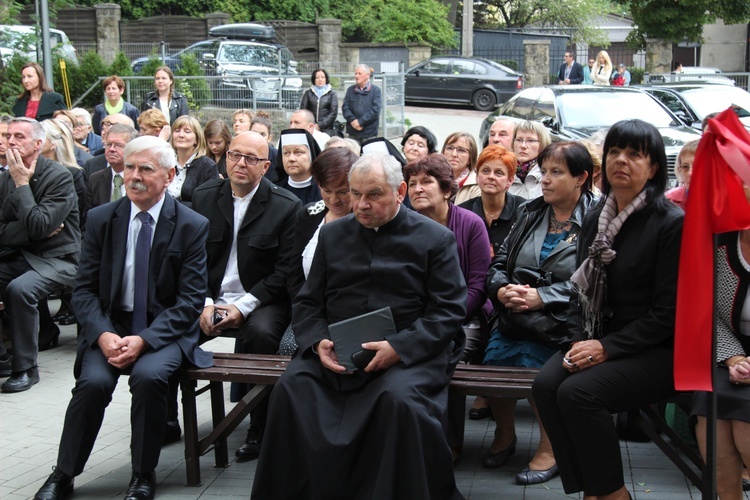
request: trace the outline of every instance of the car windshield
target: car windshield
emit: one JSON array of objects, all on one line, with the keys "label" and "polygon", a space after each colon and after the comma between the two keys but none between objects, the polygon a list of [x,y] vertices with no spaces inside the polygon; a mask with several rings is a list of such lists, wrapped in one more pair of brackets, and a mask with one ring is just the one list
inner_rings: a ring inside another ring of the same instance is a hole
[{"label": "car windshield", "polygon": [[710,113],[722,111],[733,105],[743,108],[746,112],[750,112],[750,93],[738,88],[722,86],[718,88],[703,88],[688,90],[681,93],[685,100],[696,113],[701,120]]},{"label": "car windshield", "polygon": [[645,93],[637,92],[576,92],[561,94],[558,98],[561,119],[565,127],[580,128],[606,128],[621,120],[639,118],[658,127],[667,127],[677,125],[670,115],[653,99]]},{"label": "car windshield", "polygon": [[241,63],[251,65],[269,67],[279,67],[279,61],[278,52],[274,47],[252,46],[236,44],[224,44],[220,52],[218,59],[224,62],[235,63]]}]

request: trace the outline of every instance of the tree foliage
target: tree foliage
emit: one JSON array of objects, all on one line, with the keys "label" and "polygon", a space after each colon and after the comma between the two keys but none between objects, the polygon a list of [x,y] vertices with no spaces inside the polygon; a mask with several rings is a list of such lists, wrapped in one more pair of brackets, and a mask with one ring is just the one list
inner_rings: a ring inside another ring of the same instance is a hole
[{"label": "tree foliage", "polygon": [[476,28],[523,28],[532,26],[543,28],[573,28],[573,42],[582,41],[592,45],[604,46],[608,45],[608,40],[605,32],[597,27],[595,21],[596,17],[611,11],[609,0],[487,0],[483,2],[474,4],[474,19]]},{"label": "tree foliage", "polygon": [[740,0],[615,0],[627,11],[634,22],[635,28],[629,35],[627,41],[633,48],[643,48],[646,44],[646,38],[658,38],[669,42],[676,43],[686,40],[693,42],[702,42],[703,25],[713,23],[718,19],[722,19],[725,24],[736,24],[750,22],[750,2]]}]

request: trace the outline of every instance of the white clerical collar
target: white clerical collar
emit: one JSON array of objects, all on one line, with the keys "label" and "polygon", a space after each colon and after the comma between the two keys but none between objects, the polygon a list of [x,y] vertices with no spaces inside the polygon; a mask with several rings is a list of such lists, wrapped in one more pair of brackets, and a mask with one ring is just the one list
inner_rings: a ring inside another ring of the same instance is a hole
[{"label": "white clerical collar", "polygon": [[289,186],[295,188],[299,188],[299,189],[307,187],[311,185],[312,183],[312,175],[311,177],[304,181],[295,181],[289,177],[288,182]]}]

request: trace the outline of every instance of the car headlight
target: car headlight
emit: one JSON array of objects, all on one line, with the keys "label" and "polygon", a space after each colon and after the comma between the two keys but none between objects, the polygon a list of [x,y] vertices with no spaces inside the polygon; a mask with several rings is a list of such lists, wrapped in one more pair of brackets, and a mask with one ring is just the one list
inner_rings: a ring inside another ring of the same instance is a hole
[{"label": "car headlight", "polygon": [[302,79],[300,78],[286,78],[285,81],[285,86],[290,87],[296,87],[301,88],[302,86]]}]

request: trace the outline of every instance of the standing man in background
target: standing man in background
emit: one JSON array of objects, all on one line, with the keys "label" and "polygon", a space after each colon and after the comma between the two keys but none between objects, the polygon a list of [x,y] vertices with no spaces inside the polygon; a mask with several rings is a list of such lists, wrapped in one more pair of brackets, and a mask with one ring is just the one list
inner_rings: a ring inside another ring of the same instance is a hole
[{"label": "standing man in background", "polygon": [[348,87],[342,107],[342,113],[346,121],[347,135],[362,144],[365,140],[378,136],[379,118],[382,106],[382,98],[381,89],[370,82],[370,68],[364,64],[360,64],[355,67],[355,85]]},{"label": "standing man in background", "polygon": [[566,51],[564,57],[564,63],[562,64],[558,73],[558,84],[562,85],[575,84],[582,84],[584,77],[583,68],[580,64],[576,62],[574,53],[570,51]]}]

